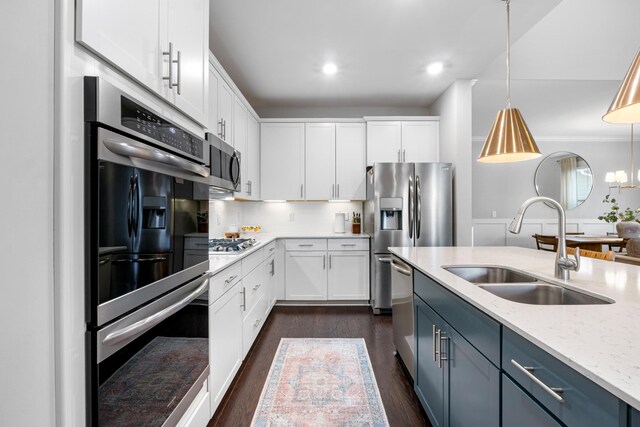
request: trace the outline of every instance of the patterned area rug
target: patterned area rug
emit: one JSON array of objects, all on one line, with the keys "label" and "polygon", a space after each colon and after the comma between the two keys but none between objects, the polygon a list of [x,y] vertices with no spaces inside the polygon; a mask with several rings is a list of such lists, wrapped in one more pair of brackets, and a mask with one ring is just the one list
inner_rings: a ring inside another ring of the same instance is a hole
[{"label": "patterned area rug", "polygon": [[251,426],[389,426],[388,422],[370,362],[364,339],[300,339],[282,338],[264,387]]}]

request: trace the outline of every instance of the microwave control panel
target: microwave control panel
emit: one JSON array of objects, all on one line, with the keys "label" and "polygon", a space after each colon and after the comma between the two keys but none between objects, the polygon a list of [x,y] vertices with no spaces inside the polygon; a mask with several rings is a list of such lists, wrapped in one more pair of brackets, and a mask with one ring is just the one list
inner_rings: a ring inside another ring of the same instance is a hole
[{"label": "microwave control panel", "polygon": [[123,96],[121,98],[121,121],[122,125],[134,131],[156,140],[177,150],[184,152],[202,159],[203,157],[203,141],[199,138],[191,134],[170,122],[158,116],[150,111],[127,98]]}]

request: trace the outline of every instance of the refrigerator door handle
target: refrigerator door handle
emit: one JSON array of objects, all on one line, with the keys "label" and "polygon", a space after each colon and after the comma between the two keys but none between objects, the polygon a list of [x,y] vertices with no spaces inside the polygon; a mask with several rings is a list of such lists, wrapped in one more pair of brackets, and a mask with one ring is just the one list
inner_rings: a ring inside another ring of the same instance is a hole
[{"label": "refrigerator door handle", "polygon": [[421,234],[421,191],[420,180],[418,175],[416,175],[416,239],[419,239]]},{"label": "refrigerator door handle", "polygon": [[408,199],[409,209],[409,238],[413,239],[414,219],[414,201],[413,182],[413,178],[410,176],[409,180]]},{"label": "refrigerator door handle", "polygon": [[127,225],[128,237],[131,237],[132,233],[132,215],[133,193],[133,177],[134,176],[130,175],[129,180],[129,185],[127,199],[127,213],[126,211],[127,219]]}]

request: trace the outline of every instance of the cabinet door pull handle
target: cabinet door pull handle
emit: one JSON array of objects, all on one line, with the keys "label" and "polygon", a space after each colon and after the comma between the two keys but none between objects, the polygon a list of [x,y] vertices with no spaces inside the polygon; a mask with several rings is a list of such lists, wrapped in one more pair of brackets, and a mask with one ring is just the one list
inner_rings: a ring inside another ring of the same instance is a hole
[{"label": "cabinet door pull handle", "polygon": [[276,249],[273,247],[269,249],[269,251],[270,253],[274,251]]},{"label": "cabinet door pull handle", "polygon": [[177,86],[177,91],[178,95],[181,95],[181,51],[177,51],[177,84],[174,86]]},{"label": "cabinet door pull handle", "polygon": [[406,151],[404,148],[402,151],[402,161],[405,162],[406,162]]},{"label": "cabinet door pull handle", "polygon": [[260,318],[255,321],[253,327],[254,325],[254,328],[258,326],[260,323],[262,319]]},{"label": "cabinet door pull handle", "polygon": [[336,197],[335,194],[335,184],[332,184],[332,196],[330,197],[334,198]]},{"label": "cabinet door pull handle", "polygon": [[346,247],[354,247],[357,245],[354,243],[352,244],[341,244],[341,246]]},{"label": "cabinet door pull handle", "polygon": [[243,287],[241,292],[242,296],[242,302],[241,307],[243,311],[246,311],[246,289],[247,288]]},{"label": "cabinet door pull handle", "polygon": [[234,276],[231,276],[227,279],[225,281],[226,284],[231,283],[234,279],[238,277],[237,275],[232,275]]},{"label": "cabinet door pull handle", "polygon": [[221,118],[218,122],[219,127],[218,136],[219,137],[222,139],[223,139],[223,119]]},{"label": "cabinet door pull handle", "polygon": [[332,256],[330,253],[329,258],[329,269],[333,268],[332,267]]},{"label": "cabinet door pull handle", "polygon": [[323,255],[323,270],[327,269],[326,268],[326,255]]},{"label": "cabinet door pull handle", "polygon": [[300,244],[297,246],[302,247],[311,247],[314,245],[312,244]]},{"label": "cabinet door pull handle", "polygon": [[401,151],[402,150],[398,149],[398,162],[401,162]]},{"label": "cabinet door pull handle", "polygon": [[301,184],[300,187],[300,195],[301,199],[304,198],[303,187],[304,184]]},{"label": "cabinet door pull handle", "polygon": [[520,371],[531,380],[539,386],[546,392],[551,395],[554,399],[560,403],[564,403],[564,398],[559,395],[565,391],[561,388],[549,387],[532,373],[536,369],[533,367],[527,367],[523,366],[513,359],[511,359],[511,363]]},{"label": "cabinet door pull handle", "polygon": [[173,72],[172,72],[174,60],[173,59],[173,45],[170,41],[169,44],[169,50],[167,51],[163,51],[162,54],[164,56],[168,56],[169,58],[169,64],[168,77],[163,76],[162,79],[164,80],[168,80],[170,90],[173,86]]},{"label": "cabinet door pull handle", "polygon": [[258,290],[261,287],[262,283],[258,283],[260,284],[255,285],[253,288],[254,291]]}]

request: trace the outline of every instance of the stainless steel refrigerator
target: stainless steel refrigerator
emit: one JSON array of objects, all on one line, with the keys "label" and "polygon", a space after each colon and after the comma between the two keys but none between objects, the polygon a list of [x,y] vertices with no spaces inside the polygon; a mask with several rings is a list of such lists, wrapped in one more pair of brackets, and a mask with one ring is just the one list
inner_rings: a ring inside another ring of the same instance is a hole
[{"label": "stainless steel refrigerator", "polygon": [[388,251],[388,247],[435,246],[452,246],[452,172],[450,163],[377,163],[367,171],[367,199],[364,210],[364,231],[371,236],[371,306],[375,314],[391,309],[391,256]]}]

